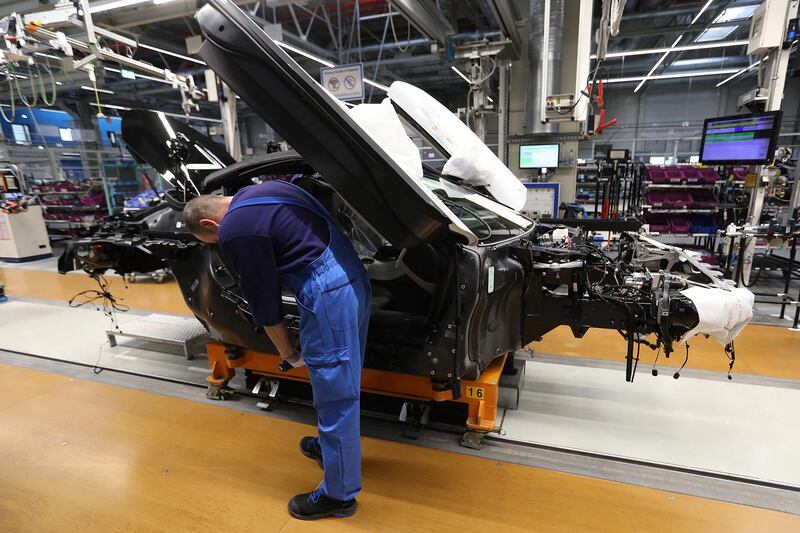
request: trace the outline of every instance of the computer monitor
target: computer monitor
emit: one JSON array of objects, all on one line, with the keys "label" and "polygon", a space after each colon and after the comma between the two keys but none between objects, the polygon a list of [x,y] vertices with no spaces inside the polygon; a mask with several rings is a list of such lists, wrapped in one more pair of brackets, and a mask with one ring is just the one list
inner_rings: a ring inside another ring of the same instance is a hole
[{"label": "computer monitor", "polygon": [[773,160],[781,119],[781,111],[772,111],[756,114],[732,116],[706,119],[704,124],[699,159],[704,164],[727,165],[752,165],[769,164]]},{"label": "computer monitor", "polygon": [[519,165],[521,169],[554,169],[559,167],[560,144],[542,144],[540,145],[520,145],[519,154]]},{"label": "computer monitor", "polygon": [[614,147],[610,144],[594,144],[594,152],[593,156],[595,160],[606,160],[608,151]]},{"label": "computer monitor", "polygon": [[630,151],[627,149],[616,149],[610,148],[607,152],[607,159],[610,161],[616,161],[625,162],[630,160]]}]

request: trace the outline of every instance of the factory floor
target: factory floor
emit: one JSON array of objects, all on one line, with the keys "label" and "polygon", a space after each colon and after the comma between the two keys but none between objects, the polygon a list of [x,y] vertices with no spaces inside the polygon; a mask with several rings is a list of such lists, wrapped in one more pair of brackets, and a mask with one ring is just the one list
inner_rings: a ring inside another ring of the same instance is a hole
[{"label": "factory floor", "polygon": [[[754,324],[748,326],[736,340],[737,358],[734,369],[737,373],[780,378],[800,379],[800,333],[789,329],[791,323],[787,321],[785,325],[773,326]],[[97,289],[96,283],[83,273],[59,274],[55,271],[55,263],[53,259],[36,263],[48,270],[36,269],[34,263],[0,267],[0,281],[5,279],[8,294],[26,298],[67,301],[80,291]],[[582,339],[575,338],[568,327],[561,327],[546,335],[542,341],[531,344],[531,348],[538,353],[582,358],[620,361],[624,359],[625,342],[615,330],[590,329]],[[137,283],[126,283],[118,276],[109,276],[110,291],[124,303],[134,309],[177,314],[190,314],[175,281],[156,283],[143,276]],[[686,368],[726,373],[728,362],[721,346],[713,340],[697,337],[690,342],[691,349]],[[677,353],[669,359],[660,356],[659,365],[679,367],[683,361],[682,354]],[[653,363],[656,354],[647,350],[642,354],[641,365]],[[765,339],[769,339],[769,350],[765,350]]]},{"label": "factory floor", "polygon": [[[653,354],[643,355],[638,381],[630,386],[620,376],[624,342],[616,332],[592,330],[580,341],[562,327],[535,344],[520,411],[506,411],[503,435],[486,443],[480,453],[458,448],[454,436],[430,431],[414,445],[401,437],[396,423],[364,420],[364,486],[359,512],[354,518],[306,524],[289,518],[284,506],[293,494],[312,489],[321,477],[316,466],[296,452],[298,438],[313,433],[313,411],[300,405],[264,414],[247,399],[216,404],[205,399],[201,388],[185,385],[187,375],[202,384],[207,363],[151,352],[146,345],[130,343],[96,349],[103,338],[103,314],[64,306],[76,292],[97,288],[84,274],[58,275],[52,260],[0,269],[0,278],[11,301],[0,305],[0,445],[5,455],[0,467],[0,528],[1,532],[66,531],[287,531],[303,529],[394,531],[493,529],[539,531],[800,531],[800,472],[800,461],[791,455],[797,438],[795,406],[800,402],[800,334],[781,326],[749,325],[738,339],[734,383],[723,380],[728,363],[718,344],[703,340],[693,342],[686,376],[676,383],[669,377],[650,378]],[[138,313],[188,314],[176,284],[144,280],[125,286],[121,278],[111,276],[111,292]],[[146,369],[173,380],[170,384],[126,374],[105,372],[24,356],[19,352],[32,352],[87,364],[103,361],[131,372]],[[559,448],[573,448],[583,443],[581,454],[566,460]],[[625,464],[602,458],[610,451],[633,459]],[[677,461],[672,469],[651,469],[650,462]],[[691,469],[699,465],[716,472],[701,476]],[[682,355],[665,363],[680,366]],[[761,417],[765,430],[752,427]]]},{"label": "factory floor", "polygon": [[290,495],[312,489],[321,477],[317,465],[298,454],[297,441],[314,430],[311,426],[26,368],[0,365],[0,447],[5,455],[0,465],[0,529],[7,533],[115,531],[447,531],[481,530],[554,531],[798,531],[800,520],[797,516],[706,499],[364,437],[363,452],[364,489],[356,517],[313,523],[297,521],[287,516],[286,505]]}]

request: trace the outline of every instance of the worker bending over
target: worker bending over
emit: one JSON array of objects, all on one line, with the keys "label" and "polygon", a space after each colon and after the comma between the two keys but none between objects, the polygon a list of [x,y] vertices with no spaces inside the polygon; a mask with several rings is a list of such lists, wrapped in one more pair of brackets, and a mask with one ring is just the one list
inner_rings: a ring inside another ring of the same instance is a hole
[{"label": "worker bending over", "polygon": [[[242,289],[255,321],[263,326],[282,359],[296,366],[307,365],[318,417],[319,437],[304,437],[300,443],[301,452],[324,468],[324,479],[315,491],[293,497],[289,503],[289,513],[299,519],[315,519],[327,516],[352,516],[356,510],[356,496],[361,488],[360,409],[360,385],[370,311],[371,289],[367,274],[350,241],[337,226],[328,212],[311,194],[290,182],[275,180],[243,188],[233,197],[206,195],[190,200],[184,211],[184,221],[190,231],[204,243],[219,243],[224,256],[237,271]],[[295,294],[300,317],[300,353],[296,353],[283,320],[281,285]]]}]

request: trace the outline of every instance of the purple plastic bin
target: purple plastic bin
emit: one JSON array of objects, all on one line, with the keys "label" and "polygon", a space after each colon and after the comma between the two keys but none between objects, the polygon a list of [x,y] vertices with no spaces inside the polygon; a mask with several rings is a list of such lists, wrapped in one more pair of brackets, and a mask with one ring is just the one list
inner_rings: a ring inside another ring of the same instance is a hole
[{"label": "purple plastic bin", "polygon": [[670,191],[665,194],[666,205],[673,207],[682,207],[690,205],[692,202],[692,196],[688,192],[682,191]]},{"label": "purple plastic bin", "polygon": [[701,180],[701,175],[698,169],[691,167],[683,167],[683,173],[684,177],[687,182],[692,183],[697,182]]},{"label": "purple plastic bin", "polygon": [[655,207],[660,207],[666,205],[666,198],[664,193],[660,191],[647,191],[647,203]]},{"label": "purple plastic bin", "polygon": [[650,228],[650,232],[665,233],[670,232],[671,228],[669,222],[666,216],[659,214],[647,214],[646,221]]},{"label": "purple plastic bin", "polygon": [[691,225],[688,219],[683,217],[674,217],[670,219],[671,233],[677,233],[684,234],[689,233],[691,229]]},{"label": "purple plastic bin", "polygon": [[684,179],[684,175],[682,170],[678,167],[666,167],[665,172],[669,182],[679,182]]},{"label": "purple plastic bin", "polygon": [[712,168],[704,168],[699,170],[701,179],[705,183],[713,183],[719,180],[719,176],[716,171]]},{"label": "purple plastic bin", "polygon": [[663,168],[657,167],[648,167],[647,172],[649,179],[654,183],[668,183],[669,181],[665,172]]}]

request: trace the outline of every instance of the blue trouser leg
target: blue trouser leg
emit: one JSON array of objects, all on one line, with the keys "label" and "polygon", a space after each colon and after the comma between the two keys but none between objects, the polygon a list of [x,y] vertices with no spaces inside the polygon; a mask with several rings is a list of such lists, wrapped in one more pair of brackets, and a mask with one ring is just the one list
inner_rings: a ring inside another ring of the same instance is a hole
[{"label": "blue trouser leg", "polygon": [[361,489],[360,406],[360,385],[370,307],[370,291],[368,279],[360,277],[360,272],[351,273],[355,279],[344,287],[340,286],[341,270],[333,267],[329,276],[325,271],[317,277],[314,289],[314,310],[300,334],[307,333],[304,358],[308,367],[318,418],[319,443],[323,458],[324,478],[321,488],[324,494],[334,499],[347,500],[354,498]]}]

